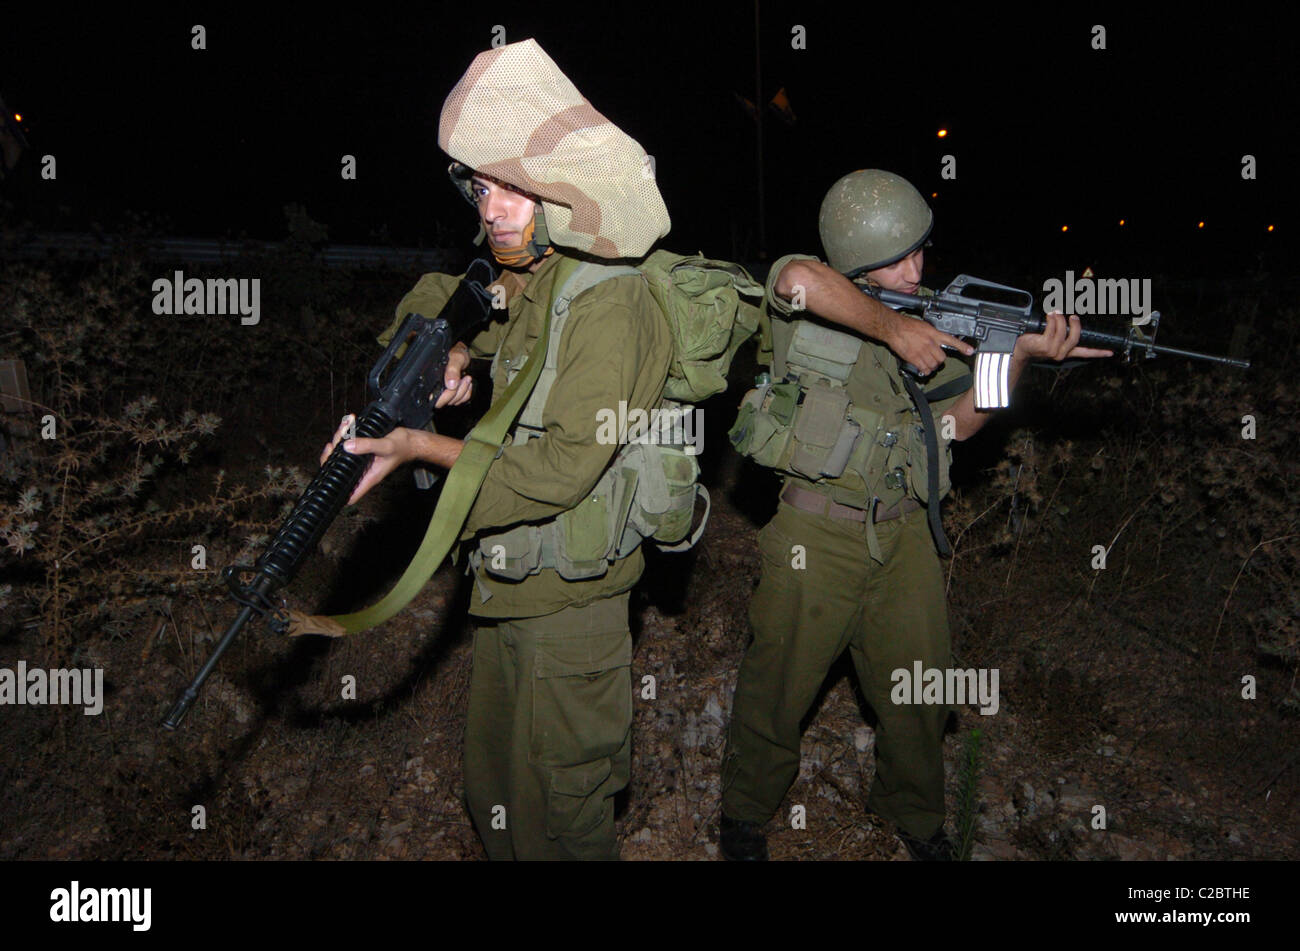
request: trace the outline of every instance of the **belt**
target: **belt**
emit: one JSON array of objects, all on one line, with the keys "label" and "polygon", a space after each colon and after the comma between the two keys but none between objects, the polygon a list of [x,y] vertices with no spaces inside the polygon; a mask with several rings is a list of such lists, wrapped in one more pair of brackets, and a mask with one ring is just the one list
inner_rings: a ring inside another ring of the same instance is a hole
[{"label": "belt", "polygon": [[[780,499],[795,508],[812,513],[850,521],[866,522],[867,511],[861,508],[839,504],[835,502],[822,493],[807,489],[793,483],[788,483],[781,494]],[[903,499],[897,504],[886,509],[876,511],[873,522],[878,523],[891,520],[923,507],[914,499],[908,497]]]}]

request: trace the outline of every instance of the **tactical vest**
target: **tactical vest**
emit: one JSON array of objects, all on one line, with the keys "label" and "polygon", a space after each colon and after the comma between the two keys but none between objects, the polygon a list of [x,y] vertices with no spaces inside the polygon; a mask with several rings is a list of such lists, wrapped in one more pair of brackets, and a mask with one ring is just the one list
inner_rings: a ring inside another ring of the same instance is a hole
[{"label": "tactical vest", "polygon": [[[902,383],[897,360],[888,348],[808,320],[773,320],[773,371],[760,375],[758,385],[746,394],[728,438],[740,453],[816,488],[838,503],[872,512],[889,509],[909,497],[928,504],[927,455],[921,416]],[[939,499],[949,492],[950,449],[946,440],[939,439]],[[869,534],[874,523],[867,517]]]},{"label": "tactical vest", "polygon": [[[605,575],[609,565],[633,553],[643,539],[653,539],[663,551],[685,551],[694,545],[702,534],[709,515],[708,491],[698,483],[699,467],[693,448],[681,443],[683,413],[691,413],[694,407],[664,399],[644,428],[630,425],[627,440],[595,486],[578,505],[545,522],[519,524],[503,532],[481,535],[469,559],[474,569],[509,580],[521,580],[544,569],[554,569],[566,580],[581,580]],[[557,375],[559,343],[573,301],[584,291],[606,280],[627,275],[643,276],[635,268],[583,262],[555,293],[544,366],[512,433],[512,444],[521,444],[544,435],[543,410]],[[705,515],[694,535],[690,532],[697,496],[705,501]],[[526,356],[506,370],[507,382],[513,380],[527,363]],[[491,368],[494,380],[498,370],[499,350]]]}]

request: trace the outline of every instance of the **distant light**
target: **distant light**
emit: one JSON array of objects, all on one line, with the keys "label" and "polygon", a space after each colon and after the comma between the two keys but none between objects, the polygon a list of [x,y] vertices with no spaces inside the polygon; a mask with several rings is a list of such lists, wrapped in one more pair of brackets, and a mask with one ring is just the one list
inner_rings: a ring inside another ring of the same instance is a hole
[{"label": "distant light", "polygon": [[1272,225],[1267,226],[1267,231],[1270,232],[1274,231],[1274,226]]},{"label": "distant light", "polygon": [[1060,228],[1062,232],[1067,232],[1068,230],[1068,225],[1064,225]]},{"label": "distant light", "polygon": [[939,129],[937,135],[941,138],[946,137],[948,133],[948,129]]},{"label": "distant light", "polygon": [[1119,226],[1122,226],[1121,227],[1125,225],[1125,219],[1120,219],[1119,222]]},{"label": "distant light", "polygon": [[1204,227],[1204,221],[1200,221],[1199,223],[1198,221],[1198,229],[1203,229]]},{"label": "distant light", "polygon": [[23,118],[21,114],[14,114],[14,117],[15,121],[21,122]]},{"label": "distant light", "polygon": [[937,192],[932,192],[932,198],[937,198]]}]

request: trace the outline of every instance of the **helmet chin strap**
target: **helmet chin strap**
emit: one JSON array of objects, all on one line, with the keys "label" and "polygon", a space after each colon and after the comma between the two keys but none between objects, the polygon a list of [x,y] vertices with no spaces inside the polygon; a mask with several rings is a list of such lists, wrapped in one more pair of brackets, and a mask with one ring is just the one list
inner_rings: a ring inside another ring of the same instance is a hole
[{"label": "helmet chin strap", "polygon": [[540,206],[523,231],[521,244],[508,247],[498,247],[488,244],[494,257],[502,266],[512,268],[525,268],[544,257],[553,253],[554,249],[550,244],[543,213]]}]

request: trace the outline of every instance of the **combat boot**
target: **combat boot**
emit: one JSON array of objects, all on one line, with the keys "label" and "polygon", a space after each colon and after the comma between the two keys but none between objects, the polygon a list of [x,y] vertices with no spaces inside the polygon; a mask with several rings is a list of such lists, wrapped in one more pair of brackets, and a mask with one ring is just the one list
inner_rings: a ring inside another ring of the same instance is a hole
[{"label": "combat boot", "polygon": [[910,835],[900,828],[896,831],[898,836],[905,846],[912,859],[916,861],[954,861],[956,857],[956,851],[951,840],[947,835],[945,829],[941,826],[929,840],[922,840]]},{"label": "combat boot", "polygon": [[765,835],[761,830],[761,823],[733,819],[723,814],[720,824],[719,847],[724,858],[730,861],[769,861],[769,854]]}]

